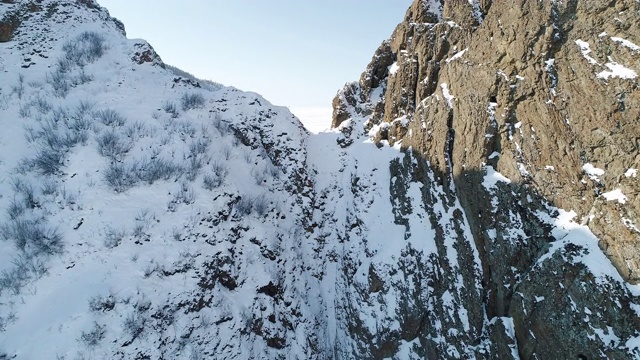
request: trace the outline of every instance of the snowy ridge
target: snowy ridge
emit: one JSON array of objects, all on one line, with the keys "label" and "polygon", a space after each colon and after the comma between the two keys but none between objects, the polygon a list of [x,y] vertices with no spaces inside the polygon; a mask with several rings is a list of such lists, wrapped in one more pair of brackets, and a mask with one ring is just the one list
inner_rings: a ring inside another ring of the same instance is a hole
[{"label": "snowy ridge", "polygon": [[[1,44],[5,70],[1,76],[3,105],[0,170],[4,174],[0,183],[1,207],[11,214],[3,217],[0,322],[0,351],[30,359],[81,356],[103,358],[144,356],[179,358],[202,356],[246,356],[280,350],[286,343],[307,345],[281,324],[254,331],[247,324],[254,312],[275,311],[272,298],[281,297],[284,283],[276,274],[290,272],[291,262],[273,262],[293,245],[288,240],[299,224],[294,215],[301,212],[298,191],[303,187],[306,131],[286,109],[273,107],[260,96],[230,88],[208,89],[163,69],[160,59],[141,41],[127,40],[103,10],[68,2],[46,1],[41,5],[55,10],[49,19],[39,12],[21,26],[31,28],[47,28],[57,41],[32,44],[48,47],[46,57],[37,58],[28,68],[20,67],[26,49],[20,39],[38,36],[37,32],[18,33],[14,42]],[[41,230],[43,235],[22,237],[27,225]],[[305,304],[287,300],[290,306],[304,312]],[[263,341],[243,341],[237,334],[245,332],[245,338],[261,337]],[[244,291],[231,291],[244,284]]]}]

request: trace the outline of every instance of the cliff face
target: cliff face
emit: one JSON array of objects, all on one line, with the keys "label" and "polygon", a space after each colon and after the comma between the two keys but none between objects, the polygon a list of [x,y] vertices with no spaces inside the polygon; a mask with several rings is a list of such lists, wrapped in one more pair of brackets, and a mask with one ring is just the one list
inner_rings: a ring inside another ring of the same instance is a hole
[{"label": "cliff face", "polygon": [[[588,341],[594,336],[579,309],[598,307],[598,323],[613,327],[617,336],[636,333],[639,315],[623,304],[634,299],[624,282],[596,281],[577,259],[584,252],[605,254],[624,281],[633,284],[640,280],[639,222],[640,200],[636,169],[639,165],[640,110],[637,74],[640,70],[640,4],[636,1],[458,1],[416,0],[389,40],[382,43],[358,82],[348,84],[335,97],[333,125],[345,134],[341,146],[349,145],[355,134],[366,134],[381,144],[397,144],[433,174],[437,185],[442,186],[444,193],[459,201],[481,261],[483,300],[489,322],[484,331],[492,340],[491,351],[505,351],[507,342],[494,337],[502,317],[512,318],[518,351],[523,358],[569,358],[592,354],[617,358],[623,354]],[[558,218],[551,207],[573,211],[582,236],[559,234],[545,217]],[[598,246],[588,250],[572,241],[595,236]],[[405,168],[417,179],[425,178],[422,172]],[[487,182],[496,175],[505,181]]]}]

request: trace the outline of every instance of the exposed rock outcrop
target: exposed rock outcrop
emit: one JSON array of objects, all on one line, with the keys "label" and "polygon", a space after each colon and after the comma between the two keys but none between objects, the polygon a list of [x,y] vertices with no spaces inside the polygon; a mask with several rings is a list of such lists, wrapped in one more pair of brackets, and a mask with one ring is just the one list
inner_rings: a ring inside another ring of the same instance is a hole
[{"label": "exposed rock outcrop", "polygon": [[[639,187],[635,169],[640,165],[640,145],[638,73],[640,69],[640,4],[636,1],[488,1],[415,1],[391,37],[380,46],[358,82],[346,85],[335,97],[333,127],[356,129],[380,142],[398,143],[433,172],[437,183],[459,200],[480,253],[484,302],[491,325],[484,328],[492,338],[489,359],[509,348],[494,331],[504,331],[503,316],[513,322],[518,351],[523,358],[568,358],[598,354],[612,358],[627,357],[604,342],[592,342],[594,331],[572,307],[592,309],[596,322],[613,328],[621,343],[639,329],[638,314],[625,305],[635,297],[623,286],[601,284],[572,260],[577,253],[594,251],[572,245],[558,250],[554,224],[540,217],[554,207],[577,212],[576,219],[596,235],[600,246],[626,282],[637,283],[640,279]],[[494,187],[487,187],[486,178],[495,171],[511,180],[509,184],[500,182]],[[556,251],[550,260],[540,261],[551,250]]]}]

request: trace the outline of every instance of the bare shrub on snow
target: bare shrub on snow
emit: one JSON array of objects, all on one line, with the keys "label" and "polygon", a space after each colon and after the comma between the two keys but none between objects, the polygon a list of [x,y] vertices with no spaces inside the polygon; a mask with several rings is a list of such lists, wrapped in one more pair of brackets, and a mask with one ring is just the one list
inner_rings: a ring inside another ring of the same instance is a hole
[{"label": "bare shrub on snow", "polygon": [[110,311],[114,309],[116,304],[116,299],[114,295],[110,293],[109,295],[103,296],[98,295],[93,297],[89,299],[89,309],[93,312],[103,312]]},{"label": "bare shrub on snow", "polygon": [[121,229],[115,229],[108,226],[105,231],[104,245],[108,248],[114,248],[121,244],[122,241],[126,235],[126,231]]},{"label": "bare shrub on snow", "polygon": [[98,345],[100,341],[104,338],[106,331],[106,327],[101,325],[94,321],[92,328],[88,332],[83,331],[80,337],[80,341],[82,341],[86,346],[90,347],[94,347]]},{"label": "bare shrub on snow", "polygon": [[85,31],[75,38],[65,43],[63,46],[64,57],[60,61],[66,61],[76,66],[80,66],[81,67],[97,60],[104,55],[106,49],[104,37],[96,32],[90,31]]},{"label": "bare shrub on snow", "polygon": [[112,109],[102,109],[94,112],[94,117],[107,126],[116,127],[124,126],[126,122],[126,119],[116,111]]},{"label": "bare shrub on snow", "polygon": [[187,182],[183,182],[178,192],[175,193],[173,199],[169,202],[168,206],[168,210],[172,212],[176,211],[179,204],[191,204],[195,202],[196,195],[193,189],[189,186]]},{"label": "bare shrub on snow", "polygon": [[267,174],[263,171],[254,169],[253,171],[252,169],[252,174],[257,185],[264,185],[264,183],[267,178]]},{"label": "bare shrub on snow", "polygon": [[138,338],[144,332],[145,326],[147,322],[147,318],[144,315],[137,312],[129,314],[125,319],[123,324],[123,328],[125,332],[133,339],[131,340]]},{"label": "bare shrub on snow", "polygon": [[49,227],[43,219],[26,219],[18,218],[8,223],[4,224],[0,234],[4,240],[13,240],[17,248],[29,254],[40,255],[52,255],[61,253],[63,248],[62,236],[58,229]]},{"label": "bare shrub on snow", "polygon": [[203,107],[205,102],[205,98],[201,94],[195,93],[185,93],[181,98],[182,111],[187,111],[189,110]]},{"label": "bare shrub on snow", "polygon": [[12,86],[11,91],[11,92],[16,94],[17,95],[19,99],[21,99],[24,93],[25,88],[24,83],[24,75],[19,73],[18,77],[18,81],[17,85]]},{"label": "bare shrub on snow", "polygon": [[179,117],[179,113],[175,103],[174,103],[170,101],[163,102],[162,109],[173,118],[177,118]]},{"label": "bare shrub on snow", "polygon": [[118,161],[122,160],[132,147],[132,144],[128,141],[122,139],[120,135],[114,131],[108,131],[103,134],[97,138],[98,150],[99,154],[110,159],[114,161]]},{"label": "bare shrub on snow", "polygon": [[141,161],[134,164],[133,169],[139,179],[149,184],[153,184],[155,181],[162,180],[168,180],[173,177],[179,177],[184,172],[183,168],[173,163],[172,161],[157,157],[150,159],[144,159]]},{"label": "bare shrub on snow", "polygon": [[134,174],[122,164],[118,163],[111,163],[107,168],[104,173],[104,178],[107,184],[115,191],[119,193],[125,191],[134,186],[137,181]]},{"label": "bare shrub on snow", "polygon": [[70,82],[69,75],[65,72],[58,69],[52,72],[46,74],[46,81],[52,86],[54,95],[61,98],[65,98],[68,93],[70,89]]}]

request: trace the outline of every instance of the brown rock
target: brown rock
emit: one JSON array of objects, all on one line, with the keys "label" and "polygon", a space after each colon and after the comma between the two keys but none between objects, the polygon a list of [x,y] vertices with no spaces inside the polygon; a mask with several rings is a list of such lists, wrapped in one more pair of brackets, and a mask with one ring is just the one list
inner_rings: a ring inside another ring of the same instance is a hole
[{"label": "brown rock", "polygon": [[[562,278],[557,282],[570,287],[569,280],[579,282],[585,291],[572,294],[572,301],[588,307],[598,302],[628,301],[630,294],[619,288],[611,295],[581,271],[556,260],[535,280],[531,269],[555,239],[535,214],[548,203],[577,213],[576,221],[586,224],[600,240],[600,246],[627,282],[640,282],[640,188],[637,178],[624,176],[628,169],[640,167],[640,93],[637,79],[611,76],[610,68],[619,64],[640,74],[640,50],[627,42],[640,45],[640,3],[634,0],[607,2],[592,0],[558,2],[546,1],[446,1],[440,19],[432,7],[435,1],[415,1],[388,41],[382,44],[358,82],[347,85],[334,99],[334,128],[349,119],[364,123],[365,131],[382,122],[391,124],[373,138],[377,140],[400,141],[433,170],[445,191],[454,191],[464,209],[483,264],[486,308],[488,317],[514,316],[518,344],[522,358],[572,358],[595,353],[607,344],[588,344],[580,340],[594,334],[582,325],[554,322],[542,323],[518,307],[544,288],[551,277],[548,268],[565,269],[573,278]],[[628,336],[637,324],[637,315],[622,306],[600,318]],[[482,184],[486,164],[512,180],[512,184],[496,190],[493,201]],[[568,299],[563,297],[556,305],[545,305],[536,316],[542,319],[566,315]],[[601,194],[620,188],[626,197],[626,202],[608,201]],[[586,163],[605,170],[603,176],[591,177],[582,169]],[[516,239],[509,233],[512,228],[522,228],[524,233]],[[504,354],[508,348],[505,343],[493,349]],[[525,301],[514,296],[514,287],[526,297]],[[531,276],[530,285],[522,281],[524,274]],[[609,354],[614,359],[622,355],[612,350]],[[581,42],[588,42],[590,52],[586,51]],[[552,286],[543,291],[552,296]],[[578,327],[567,333],[565,326]],[[495,232],[495,239],[486,234]]]}]

